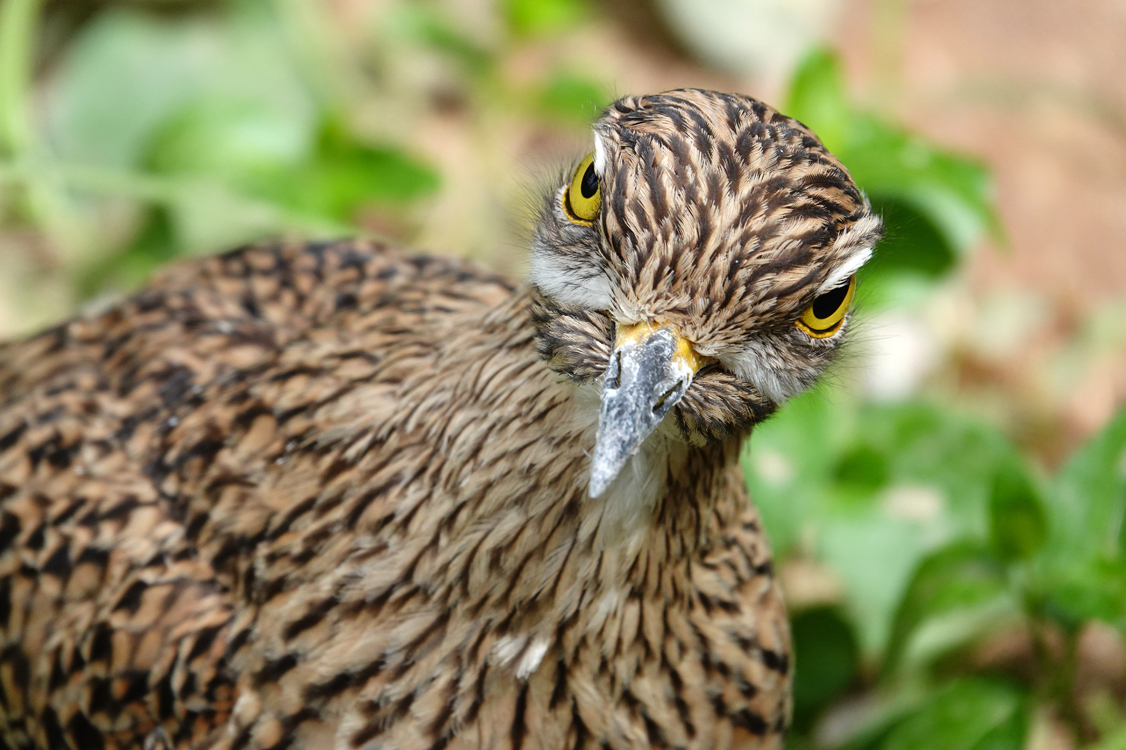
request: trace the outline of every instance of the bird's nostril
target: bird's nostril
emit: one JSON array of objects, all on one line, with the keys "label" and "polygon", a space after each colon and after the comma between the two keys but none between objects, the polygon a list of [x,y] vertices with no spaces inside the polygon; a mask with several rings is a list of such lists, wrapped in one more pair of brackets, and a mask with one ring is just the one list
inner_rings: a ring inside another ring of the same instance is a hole
[{"label": "bird's nostril", "polygon": [[610,368],[611,388],[616,389],[621,388],[622,353],[619,351],[614,353]]},{"label": "bird's nostril", "polygon": [[682,388],[682,383],[678,382],[666,391],[654,404],[652,410],[654,414],[660,412],[668,400],[676,395]]}]

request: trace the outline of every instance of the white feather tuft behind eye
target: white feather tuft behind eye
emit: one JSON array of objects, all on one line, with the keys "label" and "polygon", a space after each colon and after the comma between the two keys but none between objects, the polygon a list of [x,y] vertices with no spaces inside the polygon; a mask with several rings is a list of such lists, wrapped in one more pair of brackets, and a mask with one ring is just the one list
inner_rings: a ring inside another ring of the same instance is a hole
[{"label": "white feather tuft behind eye", "polygon": [[613,308],[613,297],[610,281],[600,270],[592,265],[579,266],[566,257],[543,251],[536,251],[532,257],[530,267],[530,278],[533,284],[545,294],[562,303],[593,310],[605,311]]},{"label": "white feather tuft behind eye", "polygon": [[595,130],[594,137],[594,165],[596,174],[602,177],[606,164],[606,148],[601,135]]},{"label": "white feather tuft behind eye", "polygon": [[[870,244],[861,246],[833,271],[817,290],[817,294],[822,294],[835,288],[845,281],[854,274],[866,263],[870,260],[873,254],[873,249]],[[868,215],[840,234],[833,243],[836,248],[862,242],[865,235],[877,237],[881,221],[876,215]]]},{"label": "white feather tuft behind eye", "polygon": [[838,267],[818,289],[818,294],[822,294],[836,288],[845,282],[872,257],[873,251],[870,247],[857,252]]},{"label": "white feather tuft behind eye", "polygon": [[780,406],[792,396],[804,390],[805,386],[798,374],[784,364],[788,359],[769,340],[755,339],[747,343],[744,348],[736,352],[719,357],[721,364],[742,379],[751,383],[764,395]]}]

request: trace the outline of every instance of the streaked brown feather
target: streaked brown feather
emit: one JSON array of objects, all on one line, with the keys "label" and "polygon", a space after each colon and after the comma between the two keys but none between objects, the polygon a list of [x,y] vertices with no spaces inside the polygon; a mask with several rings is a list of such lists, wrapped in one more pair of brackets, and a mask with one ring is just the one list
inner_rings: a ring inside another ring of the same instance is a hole
[{"label": "streaked brown feather", "polygon": [[[718,349],[751,328],[779,329],[846,252],[839,239],[869,211],[845,172],[802,127],[751,100],[698,91],[616,103],[597,127],[615,145],[599,242],[556,223],[549,206],[535,242],[564,254],[584,251],[614,279],[618,310],[587,310],[457,261],[408,257],[391,248],[363,242],[258,247],[174,267],[105,314],[72,320],[34,338],[0,346],[0,739],[10,747],[201,748],[476,748],[779,747],[788,718],[791,657],[785,613],[756,511],[746,497],[737,462],[742,438],[778,404],[720,366],[703,374],[675,411],[653,506],[627,526],[586,489],[598,401],[591,389],[605,369],[616,316],[659,313]],[[793,358],[811,380],[831,351]]]}]

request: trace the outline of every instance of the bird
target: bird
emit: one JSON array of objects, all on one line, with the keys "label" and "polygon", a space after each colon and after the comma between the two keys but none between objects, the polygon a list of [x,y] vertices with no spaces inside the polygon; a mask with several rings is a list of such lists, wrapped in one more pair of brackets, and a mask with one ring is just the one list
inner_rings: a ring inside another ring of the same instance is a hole
[{"label": "bird", "polygon": [[820,378],[847,338],[858,270],[872,257],[882,223],[843,165],[807,127],[749,96],[685,89],[617,99],[593,123],[591,152],[546,189],[532,230],[526,278],[516,282],[463,260],[424,255],[372,239],[268,242],[171,265],[130,297],[0,348],[0,748],[282,749],[780,748],[789,722],[794,664],[787,615],[760,517],[745,488],[738,457],[754,427]]}]

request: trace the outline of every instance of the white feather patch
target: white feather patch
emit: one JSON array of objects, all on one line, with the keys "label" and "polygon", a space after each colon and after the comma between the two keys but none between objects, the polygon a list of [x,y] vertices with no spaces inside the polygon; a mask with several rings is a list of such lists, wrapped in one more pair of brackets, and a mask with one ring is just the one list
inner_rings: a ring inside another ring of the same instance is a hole
[{"label": "white feather patch", "polygon": [[[628,459],[616,478],[599,498],[587,500],[593,505],[584,522],[583,534],[594,534],[598,549],[617,549],[627,557],[636,554],[645,537],[657,500],[666,487],[669,466],[675,450],[685,450],[685,446],[674,436],[670,434],[671,416],[667,415],[665,419],[642,444],[637,454]],[[589,446],[593,447],[599,420],[600,400],[599,389],[588,385],[577,390],[574,414],[576,427],[588,434]]]},{"label": "white feather patch", "polygon": [[526,635],[512,636],[506,635],[498,639],[492,649],[492,655],[496,663],[501,666],[507,665],[517,658],[525,649],[530,638]]},{"label": "white feather patch", "polygon": [[567,258],[541,250],[533,255],[530,265],[530,279],[542,292],[560,302],[594,310],[607,310],[612,308],[613,299],[610,281],[603,273],[593,267],[577,268],[567,262]]},{"label": "white feather patch", "polygon": [[594,133],[594,152],[595,156],[593,161],[596,173],[600,176],[604,174],[606,159],[606,150],[604,142],[601,135],[596,131]]},{"label": "white feather patch", "polygon": [[859,270],[873,255],[873,251],[870,247],[859,250],[838,267],[818,289],[818,293],[824,293],[837,287]]},{"label": "white feather patch", "polygon": [[516,668],[516,675],[518,679],[526,679],[537,669],[548,649],[549,645],[549,640],[542,638],[532,640],[532,642],[524,652],[519,661]]},{"label": "white feather patch", "polygon": [[797,375],[786,370],[784,366],[778,368],[770,364],[785,361],[773,346],[760,341],[752,340],[740,351],[720,357],[721,363],[741,378],[751,383],[763,394],[779,405],[803,389],[803,384]]},{"label": "white feather patch", "polygon": [[873,256],[873,249],[871,245],[861,245],[867,239],[877,236],[881,222],[878,216],[869,214],[842,233],[835,239],[834,244],[835,248],[859,245],[859,249],[855,251],[829,275],[827,279],[818,289],[818,294],[826,292],[838,286],[861,268]]},{"label": "white feather patch", "polygon": [[637,454],[629,459],[599,500],[603,502],[602,523],[598,533],[605,548],[632,546],[648,524],[659,495],[665,488],[668,462],[667,439],[655,432],[644,441]]},{"label": "white feather patch", "polygon": [[545,638],[532,638],[527,634],[515,636],[503,636],[498,639],[492,650],[493,661],[500,666],[507,666],[515,661],[515,672],[518,679],[527,679],[539,666],[550,645],[550,641]]}]

